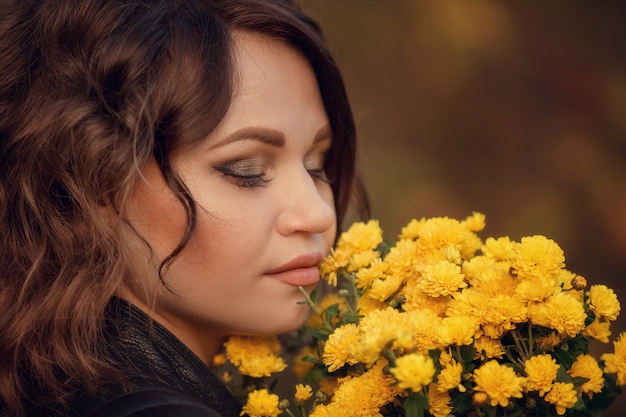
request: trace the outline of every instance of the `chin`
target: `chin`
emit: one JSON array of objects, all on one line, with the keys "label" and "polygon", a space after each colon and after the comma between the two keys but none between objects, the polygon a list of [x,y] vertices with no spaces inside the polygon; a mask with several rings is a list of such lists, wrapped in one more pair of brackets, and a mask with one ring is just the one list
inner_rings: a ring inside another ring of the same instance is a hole
[{"label": "chin", "polygon": [[277,321],[274,323],[275,327],[271,333],[276,334],[283,334],[292,332],[298,329],[306,323],[310,314],[310,308],[306,308],[295,312],[291,312],[287,313],[283,316],[286,320]]}]

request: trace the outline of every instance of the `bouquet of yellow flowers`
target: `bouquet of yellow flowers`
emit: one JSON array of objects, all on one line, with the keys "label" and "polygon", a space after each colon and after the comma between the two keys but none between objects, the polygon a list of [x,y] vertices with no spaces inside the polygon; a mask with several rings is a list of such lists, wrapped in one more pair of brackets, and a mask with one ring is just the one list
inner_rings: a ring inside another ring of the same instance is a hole
[{"label": "bouquet of yellow flowers", "polygon": [[622,333],[614,343],[614,353],[605,353],[598,359],[589,353],[591,340],[609,343],[610,323],[617,318],[621,306],[614,291],[603,284],[587,285],[586,279],[565,269],[563,250],[553,241],[543,236],[530,236],[515,242],[506,237],[481,239],[477,235],[485,226],[485,216],[477,212],[462,221],[443,217],[409,221],[393,246],[385,244],[378,221],[355,223],[341,237],[320,268],[323,279],[339,289],[324,296],[304,294],[314,313],[306,326],[297,333],[293,370],[297,378],[292,402],[282,399],[270,389],[271,375],[287,368],[278,338],[233,337],[225,344],[225,354],[217,356],[215,364],[232,363],[244,377],[242,415],[253,417],[277,416],[282,413],[312,417],[375,416],[437,417],[456,416],[595,416],[605,409],[626,384],[626,335]]}]

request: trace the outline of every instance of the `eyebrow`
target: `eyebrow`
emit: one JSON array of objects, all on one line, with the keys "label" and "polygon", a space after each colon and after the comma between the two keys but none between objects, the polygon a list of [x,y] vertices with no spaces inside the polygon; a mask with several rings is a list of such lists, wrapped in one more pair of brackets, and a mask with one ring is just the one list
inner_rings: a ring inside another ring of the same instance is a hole
[{"label": "eyebrow", "polygon": [[[241,140],[256,140],[266,144],[278,147],[284,147],[286,141],[283,133],[274,129],[259,127],[245,127],[234,132],[228,135],[217,143],[215,146],[220,147]],[[330,140],[332,136],[331,130],[329,125],[325,125],[319,129],[314,138],[313,144],[326,140]]]},{"label": "eyebrow", "polygon": [[322,128],[318,130],[314,139],[313,144],[324,141],[325,140],[331,140],[332,138],[332,128],[331,130],[330,125],[327,124],[322,127]]}]

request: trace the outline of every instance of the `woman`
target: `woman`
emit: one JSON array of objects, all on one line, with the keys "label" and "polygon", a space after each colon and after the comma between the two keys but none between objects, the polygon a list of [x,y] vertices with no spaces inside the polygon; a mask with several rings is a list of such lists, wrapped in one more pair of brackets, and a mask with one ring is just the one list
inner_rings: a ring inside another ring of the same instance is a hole
[{"label": "woman", "polygon": [[2,233],[0,252],[0,408],[4,416],[237,416],[240,408],[206,366],[230,334],[280,334],[299,327],[307,315],[298,286],[311,292],[320,278],[316,266],[329,249],[348,207],[354,183],[355,131],[342,80],[315,23],[288,0],[142,0],[25,0],[9,2],[0,21],[0,226]]}]

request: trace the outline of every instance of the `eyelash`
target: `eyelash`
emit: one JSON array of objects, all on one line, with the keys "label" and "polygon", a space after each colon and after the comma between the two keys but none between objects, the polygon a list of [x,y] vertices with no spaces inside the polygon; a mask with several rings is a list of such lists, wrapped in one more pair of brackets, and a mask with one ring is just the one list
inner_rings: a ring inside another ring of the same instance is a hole
[{"label": "eyelash", "polygon": [[[266,172],[259,174],[240,173],[235,169],[233,169],[228,166],[214,166],[214,169],[233,180],[236,185],[241,188],[252,188],[265,187],[271,182],[271,178],[265,178]],[[312,178],[319,180],[325,183],[331,183],[327,176],[324,168],[317,168],[315,169],[307,169],[307,171]]]},{"label": "eyelash", "polygon": [[312,178],[317,179],[323,182],[327,183],[331,183],[330,179],[327,176],[324,168],[320,168],[322,169],[311,169],[307,170],[311,176]]},{"label": "eyelash", "polygon": [[272,180],[270,179],[264,178],[265,172],[263,174],[241,173],[237,172],[237,170],[232,169],[227,166],[213,166],[217,171],[228,177],[232,179],[237,186],[241,188],[248,188],[265,187]]}]

